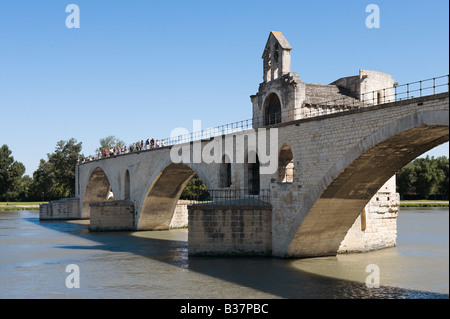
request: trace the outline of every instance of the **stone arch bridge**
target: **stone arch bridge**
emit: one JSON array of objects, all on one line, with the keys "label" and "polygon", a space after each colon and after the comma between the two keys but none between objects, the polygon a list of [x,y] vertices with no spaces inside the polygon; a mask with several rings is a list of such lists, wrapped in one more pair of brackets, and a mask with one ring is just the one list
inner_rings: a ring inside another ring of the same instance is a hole
[{"label": "stone arch bridge", "polygon": [[[385,183],[402,167],[421,154],[449,140],[449,93],[435,95],[372,106],[354,110],[276,124],[265,128],[266,144],[270,142],[270,130],[277,129],[276,149],[266,148],[277,154],[277,158],[283,153],[283,149],[290,149],[295,169],[289,182],[280,180],[280,165],[274,173],[260,175],[260,188],[270,190],[271,219],[270,250],[273,255],[301,257],[335,255],[345,237],[364,208]],[[150,230],[168,229],[178,199],[184,187],[193,175],[197,174],[209,189],[249,188],[248,160],[241,163],[192,163],[192,156],[184,163],[174,163],[171,158],[171,152],[175,145],[152,150],[138,152],[87,162],[78,166],[76,170],[76,210],[79,218],[90,218],[91,208],[102,203],[107,206],[132,207],[131,217],[119,222],[117,229]],[[243,146],[248,152],[248,146],[240,145],[249,131],[230,134],[234,137],[233,152]],[[231,184],[223,188],[222,174],[224,165],[231,167]],[[200,143],[202,149],[227,137],[223,135]],[[181,145],[187,147],[194,155],[194,142]],[[114,202],[106,200],[110,191],[114,194]],[[257,133],[263,128],[251,130]]]},{"label": "stone arch bridge", "polygon": [[448,76],[440,77],[448,82],[439,86],[447,92],[437,93],[436,79],[399,86],[389,74],[361,69],[358,75],[339,79],[329,85],[305,84],[297,74],[290,71],[291,46],[280,32],[271,32],[263,53],[263,80],[257,93],[251,96],[253,117],[246,129],[238,132],[221,131],[210,138],[89,161],[76,166],[76,197],[41,206],[40,218],[89,218],[91,230],[160,230],[169,229],[180,194],[190,179],[197,174],[210,192],[235,192],[232,200],[193,205],[189,207],[189,227],[188,244],[190,254],[213,253],[240,253],[265,254],[283,257],[305,257],[334,255],[342,251],[363,251],[395,245],[396,222],[399,200],[395,190],[395,173],[421,154],[449,140],[449,109]]}]

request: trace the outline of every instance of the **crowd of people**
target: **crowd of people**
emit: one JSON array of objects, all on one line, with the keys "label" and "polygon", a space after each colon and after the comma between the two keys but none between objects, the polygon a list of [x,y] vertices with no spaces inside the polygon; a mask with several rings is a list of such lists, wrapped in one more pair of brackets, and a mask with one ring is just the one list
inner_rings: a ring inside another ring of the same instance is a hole
[{"label": "crowd of people", "polygon": [[136,152],[158,148],[167,146],[164,139],[160,140],[156,140],[154,138],[148,139],[145,142],[142,140],[131,145],[127,147],[126,145],[100,149],[96,156],[89,156],[78,160],[78,164],[100,159],[103,158],[115,156],[129,153]]}]

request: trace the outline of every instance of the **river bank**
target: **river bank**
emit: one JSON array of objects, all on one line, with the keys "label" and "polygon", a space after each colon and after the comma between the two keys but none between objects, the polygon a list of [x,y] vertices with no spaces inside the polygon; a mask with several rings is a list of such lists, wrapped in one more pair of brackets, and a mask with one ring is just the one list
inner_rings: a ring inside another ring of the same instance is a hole
[{"label": "river bank", "polygon": [[400,207],[449,207],[449,201],[439,200],[404,200],[400,201]]},{"label": "river bank", "polygon": [[[49,202],[0,202],[0,211],[23,210],[39,210],[40,204],[44,204]],[[449,207],[449,201],[431,200],[404,200],[400,202],[400,207]]]},{"label": "river bank", "polygon": [[0,202],[0,211],[22,210],[39,210],[39,208],[40,204],[44,204],[49,202]]}]

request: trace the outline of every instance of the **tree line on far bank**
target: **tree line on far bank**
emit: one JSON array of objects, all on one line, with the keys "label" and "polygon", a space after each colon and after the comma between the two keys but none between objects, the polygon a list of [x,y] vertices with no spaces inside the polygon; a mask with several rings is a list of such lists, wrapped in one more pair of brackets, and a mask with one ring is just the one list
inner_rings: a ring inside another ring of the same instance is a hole
[{"label": "tree line on far bank", "polygon": [[449,200],[449,159],[444,156],[436,158],[427,156],[423,158],[418,158],[405,166],[396,174],[397,186],[397,191],[400,195],[402,199],[435,199]]},{"label": "tree line on far bank", "polygon": [[[25,167],[22,163],[15,161],[7,145],[3,145],[0,149],[0,201],[44,201],[75,196],[75,167],[79,158],[85,157],[81,153],[82,143],[73,138],[66,141],[58,141],[54,152],[47,154],[47,160],[41,159],[38,168],[32,176],[24,175]],[[427,199],[433,197],[433,199],[449,199],[449,159],[444,156],[436,158],[428,156],[424,158],[418,158],[401,169],[397,174],[397,189],[402,199]],[[194,177],[188,184],[183,193],[183,197],[189,197],[190,193],[204,192],[206,188],[198,177]],[[122,141],[112,137],[100,140],[101,147],[104,148]]]}]

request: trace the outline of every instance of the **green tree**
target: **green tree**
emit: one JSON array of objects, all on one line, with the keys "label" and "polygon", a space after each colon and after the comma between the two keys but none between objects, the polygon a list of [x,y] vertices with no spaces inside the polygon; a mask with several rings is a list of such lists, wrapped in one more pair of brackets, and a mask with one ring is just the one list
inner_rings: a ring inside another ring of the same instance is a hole
[{"label": "green tree", "polygon": [[96,149],[96,153],[102,152],[106,149],[108,150],[112,148],[116,148],[125,145],[125,143],[121,140],[117,138],[114,136],[107,136],[107,137],[100,139],[100,148]]},{"label": "green tree", "polygon": [[449,197],[449,160],[447,157],[444,156],[437,158],[437,168],[440,173],[437,189],[438,193],[444,197],[446,199],[450,198]]},{"label": "green tree", "polygon": [[425,158],[417,158],[414,162],[414,170],[416,178],[413,184],[417,194],[423,199],[427,199],[429,195],[434,193],[437,189],[436,185],[439,178],[437,167],[437,163],[434,159],[428,156]]},{"label": "green tree", "polygon": [[410,194],[414,193],[415,173],[414,168],[414,164],[411,162],[402,168],[396,175],[397,192],[401,195]]},{"label": "green tree", "polygon": [[32,195],[31,191],[32,191],[33,178],[28,175],[26,175],[22,177],[20,184],[20,191],[18,197],[21,201],[26,201],[32,199]]},{"label": "green tree", "polygon": [[76,139],[72,138],[67,141],[60,140],[57,144],[54,153],[48,155],[48,162],[52,164],[53,172],[56,184],[54,187],[57,197],[61,197],[74,196],[75,192],[75,168],[79,157],[84,157],[80,154],[82,147],[82,142],[77,143]]},{"label": "green tree", "polygon": [[40,200],[49,200],[53,198],[58,198],[74,196],[75,192],[75,168],[79,157],[83,157],[81,153],[82,143],[78,143],[76,139],[72,138],[66,142],[62,140],[57,142],[54,153],[47,154],[48,160],[41,159],[38,169],[33,174],[33,182],[30,187],[30,194]]},{"label": "green tree", "polygon": [[200,178],[196,175],[194,175],[188,183],[184,189],[180,197],[182,199],[200,199],[208,195],[207,189],[205,185]]},{"label": "green tree", "polygon": [[396,174],[397,180],[397,190],[401,196],[408,194],[415,194],[419,196],[423,199],[427,198],[431,195],[440,195],[448,200],[449,194],[449,159],[444,156],[437,158],[427,156],[424,158],[417,158],[413,161],[404,167]]},{"label": "green tree", "polygon": [[7,145],[3,145],[0,149],[0,201],[3,200],[9,201],[11,199],[18,197],[20,190],[20,186],[21,178],[25,171],[25,167],[22,163],[15,161],[13,156],[11,156],[12,152]]},{"label": "green tree", "polygon": [[53,164],[41,159],[37,170],[33,174],[33,181],[30,186],[30,196],[38,200],[49,200],[54,197],[56,197],[54,187],[55,182],[55,178],[53,170]]}]

